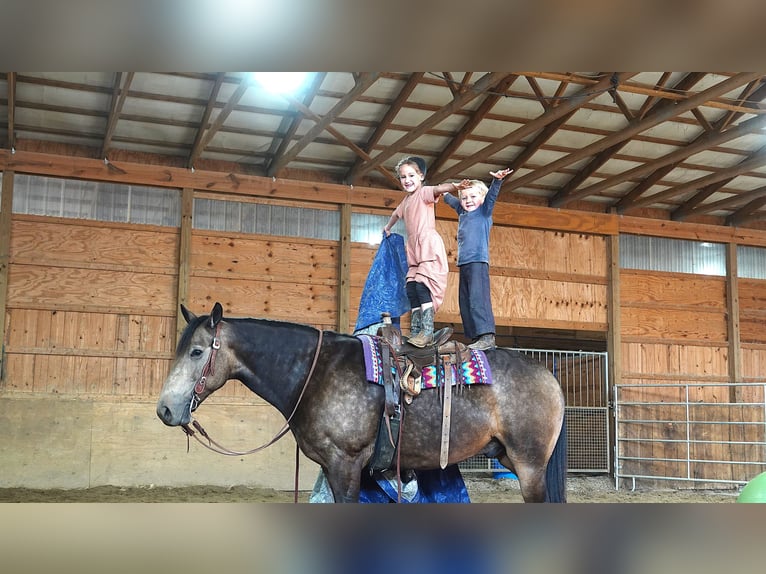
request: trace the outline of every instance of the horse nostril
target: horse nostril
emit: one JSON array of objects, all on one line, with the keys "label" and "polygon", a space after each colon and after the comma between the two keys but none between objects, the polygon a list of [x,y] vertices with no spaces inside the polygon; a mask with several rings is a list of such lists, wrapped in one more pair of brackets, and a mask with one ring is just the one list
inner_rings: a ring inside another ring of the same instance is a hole
[{"label": "horse nostril", "polygon": [[172,417],[172,414],[170,410],[167,406],[158,407],[157,412],[158,417],[168,426]]}]

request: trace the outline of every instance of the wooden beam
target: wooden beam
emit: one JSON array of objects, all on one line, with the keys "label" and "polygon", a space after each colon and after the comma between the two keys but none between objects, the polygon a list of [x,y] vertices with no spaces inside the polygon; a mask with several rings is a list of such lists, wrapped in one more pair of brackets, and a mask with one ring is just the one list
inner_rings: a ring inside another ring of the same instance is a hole
[{"label": "wooden beam", "polygon": [[185,320],[180,309],[181,304],[188,306],[190,283],[190,274],[192,254],[191,243],[192,243],[194,191],[192,188],[184,188],[181,193],[181,223],[179,232],[178,275],[176,310],[176,340],[178,341],[186,325]]},{"label": "wooden beam", "polygon": [[487,73],[474,84],[471,89],[466,90],[446,105],[433,113],[424,121],[378,154],[370,161],[362,165],[350,175],[352,179],[362,176],[381,165],[387,160],[402,150],[406,146],[420,137],[433,127],[437,125],[457,111],[461,109],[468,103],[481,95],[491,88],[508,75],[507,73]]},{"label": "wooden beam", "polygon": [[630,209],[634,209],[662,202],[690,191],[701,189],[716,183],[761,167],[766,163],[766,148],[762,148],[756,154],[732,167],[720,169],[706,176],[674,186],[669,189],[654,194],[650,196],[644,196],[635,200],[629,204],[625,204],[617,209],[621,213]]},{"label": "wooden beam", "polygon": [[[620,86],[620,92],[645,95],[651,95],[673,101],[680,101],[688,97],[684,94],[668,90],[653,88],[648,88],[642,85],[627,83]],[[761,114],[766,113],[766,109],[761,108],[759,105],[747,104],[740,101],[734,101],[737,103],[731,103],[727,100],[717,99],[709,101],[705,105],[708,107],[748,114]],[[593,78],[574,75],[570,73],[524,71],[526,72],[516,72],[521,75],[542,78],[556,81],[565,80],[587,86],[592,85],[596,83]]]},{"label": "wooden beam", "polygon": [[[452,166],[443,172],[434,176],[434,181],[444,181],[456,177],[465,169],[522,140],[553,122],[579,108],[585,103],[597,97],[613,84],[612,75],[608,75],[594,86],[589,86],[545,112],[540,116],[526,123],[518,129],[486,146],[470,157]],[[503,185],[507,192],[515,189],[519,180],[511,179]],[[617,78],[618,83],[630,77],[635,74],[619,74]]]},{"label": "wooden beam", "polygon": [[707,133],[689,144],[653,161],[638,166],[607,178],[600,182],[578,190],[569,196],[573,199],[591,195],[595,195],[610,188],[614,187],[623,182],[649,175],[661,168],[671,166],[668,172],[678,165],[685,159],[697,153],[749,134],[761,132],[766,125],[766,114],[746,121],[737,126],[718,133]]},{"label": "wooden beam", "polygon": [[[740,341],[740,316],[737,249],[737,243],[729,242],[726,246],[726,264],[727,268],[726,285],[726,291],[728,346],[728,364],[729,382],[734,384],[743,382],[742,369],[742,351]],[[742,388],[735,386],[730,389],[729,402],[742,402]]]},{"label": "wooden beam", "polygon": [[702,188],[693,196],[685,200],[683,204],[671,212],[671,219],[677,221],[682,221],[693,215],[697,215],[710,211],[708,204],[702,205],[705,200],[721,190],[729,183],[736,178],[734,176]]},{"label": "wooden beam", "polygon": [[741,193],[735,193],[723,199],[700,206],[694,212],[695,214],[712,212],[721,209],[729,209],[744,205],[754,200],[763,198],[766,194],[766,185],[761,187]]},{"label": "wooden beam", "polygon": [[234,92],[218,115],[215,121],[207,130],[205,134],[198,143],[197,149],[192,150],[188,163],[193,164],[193,161],[196,161],[215,135],[221,128],[244,94],[249,87],[249,83],[246,79],[242,79]]},{"label": "wooden beam", "polygon": [[187,160],[187,167],[192,168],[202,152],[202,139],[208,126],[209,120],[213,110],[216,104],[220,89],[223,84],[226,73],[220,71],[217,75],[212,87],[211,92],[201,119],[198,125],[191,151]]},{"label": "wooden beam", "polygon": [[[410,75],[410,76],[392,103],[388,108],[384,116],[375,129],[372,135],[368,140],[364,147],[365,152],[369,154],[387,131],[394,119],[419,83],[425,72],[417,72]],[[364,162],[364,158],[357,158],[352,166],[347,173],[346,182],[353,185],[356,181],[356,177],[352,175],[357,171]],[[395,187],[400,187],[396,182]]]},{"label": "wooden beam", "polygon": [[[577,188],[594,174],[605,164],[610,160],[624,147],[629,144],[631,140],[624,140],[597,153],[586,166],[582,169],[548,201],[552,207],[563,207],[574,198]],[[659,100],[650,108],[642,107],[641,114],[635,117],[624,103],[622,98],[614,91],[613,97],[630,124],[641,121],[658,113],[668,106],[669,100]],[[693,73],[687,75],[674,86],[676,90],[685,91],[689,89],[704,77],[705,73]]]},{"label": "wooden beam", "polygon": [[436,159],[429,167],[430,172],[436,173],[452,155],[453,155],[466,139],[476,128],[496,104],[503,96],[502,94],[511,86],[519,76],[511,75],[501,81],[484,100],[472,114],[458,132],[449,142]]},{"label": "wooden beam", "polygon": [[6,316],[9,278],[10,256],[11,224],[14,181],[14,171],[4,170],[2,176],[2,182],[0,204],[0,380],[4,378],[5,354],[4,344],[6,329]]},{"label": "wooden beam", "polygon": [[122,85],[122,72],[117,72],[114,83],[106,129],[100,153],[99,158],[107,158],[108,151],[111,145],[112,138],[122,111],[129,89],[135,74],[134,72],[128,72],[125,81],[124,88]]},{"label": "wooden beam", "polygon": [[8,94],[7,101],[7,114],[8,134],[7,138],[8,144],[8,149],[13,150],[15,147],[15,116],[16,94],[16,72],[7,72],[7,90]]},{"label": "wooden beam", "polygon": [[755,220],[761,219],[762,217],[759,213],[760,208],[766,205],[766,196],[761,195],[752,199],[745,205],[727,217],[726,222],[727,225],[736,226],[745,224]]},{"label": "wooden beam", "polygon": [[[340,132],[328,124],[324,129],[334,136],[337,140],[349,147],[355,154],[364,160],[371,160],[369,154]],[[283,97],[287,98],[295,108],[299,110],[304,116],[313,120],[319,124],[324,120],[298,100],[285,94]],[[399,188],[399,181],[390,171],[379,165],[378,169],[389,182],[395,187]]]},{"label": "wooden beam", "polygon": [[[267,172],[269,176],[276,176],[287,165],[296,158],[301,151],[307,146],[314,141],[317,136],[323,131],[329,128],[331,123],[344,111],[379,78],[379,73],[364,73],[356,82],[355,86],[338,101],[328,113],[324,116],[297,142],[292,145],[281,157],[275,158],[274,162]],[[292,98],[289,101],[293,102],[298,101]]]},{"label": "wooden beam", "polygon": [[351,265],[351,222],[352,210],[350,204],[345,204],[341,206],[340,215],[340,232],[339,261],[337,330],[341,333],[349,333],[351,273],[350,269]]},{"label": "wooden beam", "polygon": [[[544,176],[557,171],[580,160],[598,153],[618,143],[629,139],[646,130],[683,113],[699,106],[731,90],[760,76],[756,73],[743,73],[723,81],[714,86],[687,98],[673,106],[667,106],[655,113],[591,144],[575,152],[565,155],[559,159],[529,173],[518,179],[508,182],[511,190],[528,185]],[[564,205],[560,204],[551,204],[552,207],[560,207]],[[572,197],[568,197],[566,201],[571,201]]]},{"label": "wooden beam", "polygon": [[[647,96],[644,102],[636,115],[640,118],[644,117],[649,110],[653,109],[656,103],[660,99],[655,93]],[[671,72],[663,72],[660,78],[655,85],[655,89],[663,89],[671,77]]]},{"label": "wooden beam", "polygon": [[[178,189],[187,187],[213,194],[237,195],[337,205],[347,203],[353,206],[389,210],[393,210],[403,197],[403,192],[375,187],[355,187],[351,189],[346,185],[277,179],[207,170],[195,170],[128,162],[110,162],[106,165],[99,159],[18,151],[14,155],[8,150],[0,149],[0,171],[108,182]],[[717,242],[736,241],[740,244],[766,246],[766,232],[757,229],[690,223],[561,209],[498,202],[492,219],[498,224],[609,235],[625,233],[684,238]],[[455,219],[455,212],[440,202],[437,206],[437,216],[443,219]]]},{"label": "wooden beam", "polygon": [[664,237],[697,241],[708,241],[716,243],[734,242],[743,245],[766,247],[766,233],[762,230],[728,226],[697,223],[681,222],[623,215],[617,217],[619,224],[619,233],[625,233],[658,237]]},{"label": "wooden beam", "polygon": [[163,166],[129,162],[111,161],[106,164],[102,160],[72,156],[63,156],[33,152],[18,151],[14,154],[0,148],[0,170],[13,170],[17,172],[57,177],[121,183],[178,189],[189,187],[207,192],[277,199],[305,201],[336,205],[346,203],[361,206],[394,209],[403,198],[403,191],[359,186],[352,189],[347,185],[273,178],[237,173]]},{"label": "wooden beam", "polygon": [[[614,388],[621,383],[622,366],[623,362],[622,355],[621,318],[620,312],[621,306],[620,292],[621,284],[619,256],[619,236],[610,236],[606,238],[608,283],[607,288],[607,368],[608,372],[607,391],[607,404],[612,404]],[[614,452],[614,443],[615,431],[614,424],[615,416],[608,416],[610,428],[610,453]],[[609,415],[615,415],[612,411]]]},{"label": "wooden beam", "polygon": [[[273,139],[268,151],[271,155],[266,171],[266,173],[275,159],[282,156],[292,141],[302,121],[302,116],[296,114],[292,116],[284,116],[280,122],[279,130]],[[316,96],[328,72],[319,72],[314,75],[310,86],[303,97],[302,104],[308,108]],[[278,145],[276,143],[278,133],[284,133]]]}]

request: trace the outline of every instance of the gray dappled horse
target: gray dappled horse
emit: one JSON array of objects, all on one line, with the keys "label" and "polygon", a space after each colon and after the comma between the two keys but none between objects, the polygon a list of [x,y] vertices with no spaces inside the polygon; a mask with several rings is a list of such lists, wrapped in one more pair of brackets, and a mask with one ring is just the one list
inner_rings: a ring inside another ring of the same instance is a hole
[{"label": "gray dappled horse", "polygon": [[[283,414],[301,452],[322,467],[337,502],[358,502],[361,474],[372,457],[384,407],[384,387],[366,382],[362,343],[355,337],[288,322],[248,318],[224,318],[222,306],[217,302],[209,315],[197,316],[182,306],[182,312],[188,324],[181,337],[173,363],[158,400],[156,412],[164,424],[171,426],[189,425],[194,409],[228,380],[237,379]],[[565,450],[563,393],[557,380],[543,365],[514,350],[499,348],[486,352],[493,379],[490,385],[470,385],[452,395],[449,438],[449,464],[456,464],[480,453],[496,459],[517,476],[524,502],[565,502],[565,455],[558,454],[557,468],[547,468],[553,452]],[[424,470],[440,468],[442,405],[439,391],[423,390],[409,405],[403,404],[402,431],[399,456],[402,469]],[[546,489],[546,469],[549,481],[558,483]]]}]

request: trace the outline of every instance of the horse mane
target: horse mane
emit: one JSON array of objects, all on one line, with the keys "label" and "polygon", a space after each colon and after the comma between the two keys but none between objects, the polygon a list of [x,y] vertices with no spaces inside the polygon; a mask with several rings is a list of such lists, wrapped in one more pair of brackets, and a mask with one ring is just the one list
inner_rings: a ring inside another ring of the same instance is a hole
[{"label": "horse mane", "polygon": [[[318,329],[310,325],[281,320],[268,319],[248,317],[223,318],[223,320],[233,325],[249,325],[254,324],[267,326],[271,326],[277,328],[288,328],[303,331],[309,333],[315,333]],[[180,356],[187,349],[190,344],[193,333],[204,323],[210,318],[209,314],[196,317],[190,322],[182,333],[176,349],[176,357]]]},{"label": "horse mane", "polygon": [[320,329],[307,324],[299,323],[283,320],[246,317],[240,317],[236,318],[225,318],[224,320],[229,323],[235,325],[242,325],[246,327],[249,325],[256,325],[265,327],[269,327],[277,329],[288,329],[294,332],[316,333]]}]

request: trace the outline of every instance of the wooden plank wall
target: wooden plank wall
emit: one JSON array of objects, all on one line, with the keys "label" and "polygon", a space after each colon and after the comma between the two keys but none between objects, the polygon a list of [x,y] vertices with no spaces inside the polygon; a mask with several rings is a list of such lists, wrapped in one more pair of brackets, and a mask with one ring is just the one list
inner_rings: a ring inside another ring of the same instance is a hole
[{"label": "wooden plank wall", "polygon": [[33,216],[14,216],[12,223],[6,337],[5,390],[50,394],[101,396],[156,395],[164,378],[175,342],[175,297],[177,266],[177,230]]},{"label": "wooden plank wall", "polygon": [[[579,330],[606,331],[607,289],[606,240],[604,236],[583,233],[516,227],[495,222],[490,235],[490,277],[493,308],[497,325]],[[460,324],[458,293],[458,268],[454,263],[457,257],[456,223],[451,221],[438,221],[437,228],[444,239],[451,265],[448,287],[443,307],[437,315],[437,319]]]},{"label": "wooden plank wall", "polygon": [[745,382],[763,381],[766,370],[766,311],[766,281],[749,279],[739,279],[740,330],[740,342],[742,350],[742,377]]},{"label": "wooden plank wall", "polygon": [[[41,386],[48,392],[96,395],[130,394],[156,395],[174,350],[177,309],[180,235],[178,229],[59,218],[17,215],[13,217],[7,327],[6,390],[21,391]],[[223,303],[225,314],[297,321],[325,329],[338,330],[339,244],[335,241],[198,230],[191,231],[190,254],[184,268],[189,279],[187,304],[195,313],[207,312],[215,301]],[[603,237],[581,233],[519,228],[499,223],[493,228],[491,277],[493,301],[498,324],[562,328],[606,329],[606,268]],[[355,242],[350,251],[350,302],[348,332],[353,330],[364,283],[377,247]],[[447,299],[436,320],[460,324],[457,293],[456,220],[438,220],[452,262]]]},{"label": "wooden plank wall", "polygon": [[[20,215],[11,217],[3,392],[154,399],[164,378],[175,346],[179,283],[179,229]],[[607,332],[608,280],[607,238],[623,231],[695,237],[766,245],[766,234],[678,224],[659,225],[653,230],[630,219],[521,206],[498,205],[491,240],[491,276],[493,303],[498,325]],[[338,330],[339,242],[194,230],[190,239],[188,303],[194,312],[206,312],[219,300],[228,314],[290,320]],[[728,382],[727,282],[721,278],[622,269],[619,285],[619,343],[622,383]],[[400,196],[385,190],[351,191],[327,184],[313,185],[242,176],[234,190],[225,175],[167,169],[168,180],[143,166],[125,165],[112,173],[97,161],[81,159],[54,160],[22,153],[3,159],[28,173],[133,182],[145,185],[174,185],[213,193],[256,198],[298,198],[304,202],[353,204],[353,208],[390,213]],[[760,380],[766,364],[766,281],[739,280],[743,379]],[[437,224],[452,262],[447,297],[436,320],[460,324],[457,293],[456,218],[442,208]],[[353,243],[350,252],[348,325],[339,329],[352,332],[361,293],[376,247]],[[221,397],[226,400],[254,399],[241,385],[230,385]],[[639,452],[668,456],[674,447],[644,443]],[[657,437],[672,437],[681,431],[671,425],[659,425],[653,431]],[[651,389],[640,396],[670,402],[677,397]],[[715,401],[716,391],[699,388],[696,397]],[[709,446],[709,455],[726,456],[721,446]]]},{"label": "wooden plank wall", "polygon": [[[661,476],[686,476],[689,471],[684,460],[758,460],[763,455],[759,447],[742,445],[735,448],[714,441],[763,441],[762,428],[737,425],[705,425],[711,421],[763,420],[762,409],[740,406],[704,406],[700,403],[729,403],[733,397],[725,385],[729,380],[729,335],[727,325],[727,283],[725,278],[695,275],[623,269],[620,297],[622,329],[622,383],[644,385],[623,391],[621,397],[627,403],[636,401],[655,405],[621,406],[621,417],[627,420],[657,420],[654,424],[622,424],[626,439],[646,439],[641,443],[624,442],[622,456],[656,460],[627,462],[623,472]],[[691,473],[696,479],[741,480],[743,470],[740,466],[691,463]],[[763,400],[763,392],[743,390],[738,393],[738,401]],[[753,288],[752,283],[740,280],[741,289]],[[684,425],[687,416],[700,424]],[[685,387],[662,387],[671,384],[688,385],[688,396]],[[665,461],[661,459],[678,459],[682,462]],[[691,405],[687,414],[687,400]]]}]

